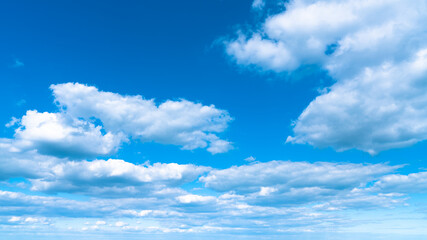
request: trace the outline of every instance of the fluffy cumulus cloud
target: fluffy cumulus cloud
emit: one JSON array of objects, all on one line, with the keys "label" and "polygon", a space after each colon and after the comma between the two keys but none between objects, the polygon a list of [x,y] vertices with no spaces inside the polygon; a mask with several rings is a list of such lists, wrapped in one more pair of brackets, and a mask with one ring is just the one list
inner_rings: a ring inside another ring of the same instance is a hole
[{"label": "fluffy cumulus cloud", "polygon": [[145,141],[152,141],[160,143],[178,145],[185,149],[189,150],[208,147],[208,151],[215,153],[220,153],[228,151],[231,147],[231,143],[221,139],[215,134],[225,130],[232,119],[227,111],[218,109],[211,105],[208,106],[188,101],[183,99],[176,101],[169,100],[158,105],[157,106],[153,99],[148,100],[144,99],[140,96],[123,96],[115,93],[99,91],[97,88],[76,83],[67,83],[65,84],[51,85],[56,102],[63,110],[67,115],[77,118],[83,118],[87,120],[94,118],[99,119],[102,123],[105,129],[116,134],[124,134]]},{"label": "fluffy cumulus cloud", "polygon": [[123,96],[115,93],[99,91],[97,88],[77,83],[67,83],[51,86],[56,102],[61,110],[53,113],[30,110],[20,119],[13,118],[7,127],[18,126],[15,131],[14,147],[19,151],[26,151],[35,149],[40,153],[60,157],[79,158],[109,155],[116,152],[122,143],[130,138],[139,139],[144,142],[153,142],[177,145],[183,149],[190,150],[198,148],[205,148],[213,154],[226,152],[233,148],[230,142],[219,138],[217,134],[225,130],[232,119],[227,111],[218,109],[212,105],[208,106],[181,99],[177,101],[169,100],[157,106],[154,100],[146,100],[139,96]]},{"label": "fluffy cumulus cloud", "polygon": [[0,139],[0,181],[7,180],[11,178],[18,178],[23,177],[28,179],[32,179],[39,178],[46,175],[50,170],[50,168],[62,161],[54,157],[43,156],[38,154],[34,151],[27,151],[21,152],[15,145],[11,139]]},{"label": "fluffy cumulus cloud", "polygon": [[37,149],[41,154],[52,155],[62,157],[81,157],[103,155],[111,154],[116,151],[120,143],[123,139],[123,135],[117,134],[115,135],[110,132],[103,134],[101,126],[96,126],[92,123],[75,118],[71,118],[65,114],[59,113],[47,113],[49,112],[40,113],[35,110],[30,110],[24,115],[20,121],[20,126],[16,129],[15,134],[16,140],[15,145],[23,150],[28,149]]},{"label": "fluffy cumulus cloud", "polygon": [[360,75],[346,81],[339,82],[332,86],[329,92],[318,97],[305,109],[296,122],[294,129],[295,137],[289,137],[287,141],[297,143],[309,143],[315,146],[322,147],[331,146],[340,151],[355,148],[374,154],[380,151],[392,148],[408,146],[427,138],[427,98],[425,93],[427,89],[427,48],[416,53],[411,60],[397,64],[387,63],[375,68],[366,68]]},{"label": "fluffy cumulus cloud", "polygon": [[410,2],[399,0],[363,1],[348,0],[344,1],[300,0],[286,2],[286,10],[281,13],[268,17],[263,24],[261,29],[254,34],[242,35],[236,40],[227,43],[227,52],[242,64],[252,65],[258,65],[266,70],[283,71],[291,71],[304,64],[322,64],[334,74],[340,76],[349,74],[349,69],[357,71],[365,67],[380,64],[386,59],[402,60],[424,44],[422,36],[425,36],[426,3],[420,0]]},{"label": "fluffy cumulus cloud", "polygon": [[[293,71],[304,65],[317,65],[328,71],[337,82],[323,94],[314,100],[301,115],[296,122],[293,136],[289,138],[289,142],[300,143],[308,143],[317,147],[331,146],[338,150],[356,148],[373,154],[387,149],[411,145],[427,138],[423,125],[426,119],[424,110],[426,103],[423,99],[423,83],[426,79],[425,64],[427,5],[425,1],[419,0],[409,2],[401,0],[362,1],[350,0],[341,1],[305,0],[295,0],[285,3],[285,11],[272,15],[266,19],[261,28],[252,33],[244,34],[240,33],[238,38],[226,43],[227,53],[235,59],[238,64],[256,66],[261,69],[278,72]],[[378,122],[385,123],[378,129]]]}]

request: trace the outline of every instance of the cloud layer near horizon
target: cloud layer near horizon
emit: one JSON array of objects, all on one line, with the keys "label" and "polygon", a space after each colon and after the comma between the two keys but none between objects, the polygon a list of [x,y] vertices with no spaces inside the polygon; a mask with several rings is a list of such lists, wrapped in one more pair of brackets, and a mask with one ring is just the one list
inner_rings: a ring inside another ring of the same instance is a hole
[{"label": "cloud layer near horizon", "polygon": [[[99,227],[107,231],[120,232],[131,230],[142,234],[154,229],[141,227],[141,222],[146,221],[159,232],[175,231],[180,232],[205,232],[240,231],[244,228],[257,229],[257,231],[274,232],[278,229],[293,229],[298,232],[308,229],[322,228],[322,224],[329,223],[336,227],[347,225],[345,218],[347,211],[356,210],[382,209],[402,206],[406,200],[406,194],[426,190],[421,185],[427,181],[425,172],[414,173],[407,175],[395,173],[401,166],[392,166],[385,164],[366,164],[280,161],[258,162],[222,169],[214,169],[210,167],[174,163],[134,164],[118,159],[86,161],[71,161],[60,158],[42,156],[35,151],[13,152],[8,144],[3,144],[0,149],[4,157],[0,159],[0,165],[9,167],[0,169],[8,175],[4,180],[24,177],[29,181],[17,182],[15,187],[23,190],[15,192],[5,190],[0,192],[0,224],[14,225],[24,228],[50,226],[67,232],[65,219],[85,219],[93,224],[88,226],[80,222],[76,231],[97,231]],[[99,219],[109,222],[110,225],[94,227]],[[57,196],[44,196],[47,194],[61,194]],[[122,222],[116,225],[110,221]],[[28,172],[38,173],[32,175]],[[125,226],[135,227],[130,229]]]}]

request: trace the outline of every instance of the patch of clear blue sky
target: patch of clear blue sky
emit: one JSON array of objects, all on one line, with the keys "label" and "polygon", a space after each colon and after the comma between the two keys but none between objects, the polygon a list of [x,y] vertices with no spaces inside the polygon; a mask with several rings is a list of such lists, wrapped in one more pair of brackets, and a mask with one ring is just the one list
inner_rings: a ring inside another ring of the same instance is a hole
[{"label": "patch of clear blue sky", "polygon": [[[218,39],[234,36],[237,24],[249,26],[259,21],[262,15],[251,10],[251,1],[223,0],[152,1],[4,1],[0,3],[1,38],[0,51],[0,79],[2,83],[0,90],[0,123],[4,125],[14,116],[20,118],[27,110],[56,111],[49,87],[51,83],[78,82],[97,86],[100,90],[132,95],[139,94],[147,98],[156,98],[158,103],[168,99],[183,98],[205,104],[214,104],[219,108],[228,110],[234,119],[222,137],[234,142],[235,149],[225,154],[212,155],[204,150],[182,151],[178,147],[149,143],[125,143],[122,148],[113,158],[121,158],[133,163],[154,162],[167,162],[190,163],[221,168],[247,163],[242,159],[253,156],[259,161],[277,160],[351,162],[389,162],[393,164],[409,164],[401,172],[413,172],[422,167],[425,160],[426,143],[420,143],[410,148],[389,150],[373,157],[357,150],[338,153],[330,149],[315,149],[310,146],[284,144],[286,137],[291,134],[291,124],[318,93],[317,89],[330,85],[332,81],[326,74],[315,66],[308,67],[289,76],[263,73],[238,67],[226,56]],[[14,130],[2,127],[1,137],[11,137]],[[17,58],[24,66],[17,68],[11,68]]]}]

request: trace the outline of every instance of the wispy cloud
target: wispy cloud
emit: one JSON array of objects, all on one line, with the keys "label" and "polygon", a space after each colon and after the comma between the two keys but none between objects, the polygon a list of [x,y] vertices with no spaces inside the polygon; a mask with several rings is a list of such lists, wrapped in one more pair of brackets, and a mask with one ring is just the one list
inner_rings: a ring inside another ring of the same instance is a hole
[{"label": "wispy cloud", "polygon": [[17,68],[24,67],[25,65],[22,61],[18,59],[14,59],[14,63],[11,65],[9,66],[13,68]]},{"label": "wispy cloud", "polygon": [[264,0],[254,0],[252,4],[252,8],[256,10],[260,10],[260,9],[264,8],[265,4]]}]

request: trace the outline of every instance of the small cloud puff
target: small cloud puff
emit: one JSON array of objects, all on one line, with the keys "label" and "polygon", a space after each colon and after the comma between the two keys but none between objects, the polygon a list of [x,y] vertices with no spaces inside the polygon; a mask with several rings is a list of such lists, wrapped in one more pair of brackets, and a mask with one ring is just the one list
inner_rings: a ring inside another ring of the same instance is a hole
[{"label": "small cloud puff", "polygon": [[259,10],[263,9],[265,5],[265,4],[264,0],[254,0],[252,4],[252,9]]},{"label": "small cloud puff", "polygon": [[18,59],[14,59],[14,63],[9,67],[15,68],[19,68],[25,66],[25,64],[21,61]]}]

